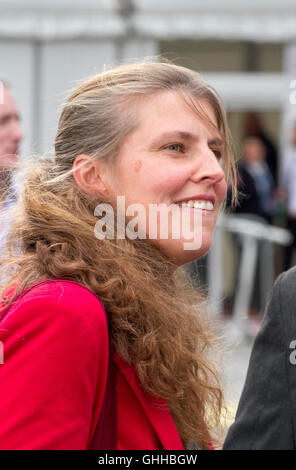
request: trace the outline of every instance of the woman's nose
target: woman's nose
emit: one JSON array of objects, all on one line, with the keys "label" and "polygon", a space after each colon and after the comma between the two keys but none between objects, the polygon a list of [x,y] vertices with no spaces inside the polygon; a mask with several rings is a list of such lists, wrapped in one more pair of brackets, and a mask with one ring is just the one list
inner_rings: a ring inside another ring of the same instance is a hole
[{"label": "woman's nose", "polygon": [[193,173],[192,177],[195,181],[208,180],[213,184],[222,180],[225,176],[224,171],[220,163],[220,162],[215,154],[212,149],[208,149],[203,151],[201,155],[196,159],[194,175]]}]

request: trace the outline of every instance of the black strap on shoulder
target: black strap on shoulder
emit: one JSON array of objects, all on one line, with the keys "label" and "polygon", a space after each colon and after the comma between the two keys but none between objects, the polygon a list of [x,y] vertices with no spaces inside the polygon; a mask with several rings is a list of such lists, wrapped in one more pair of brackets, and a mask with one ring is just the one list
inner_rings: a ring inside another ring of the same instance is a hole
[{"label": "black strap on shoulder", "polygon": [[[105,391],[103,402],[98,421],[89,449],[92,450],[115,450],[117,447],[117,406],[116,383],[116,378],[115,367],[111,359],[111,347],[110,334],[109,337],[109,357],[107,381]],[[62,281],[76,284],[86,289],[97,298],[93,292],[84,285],[72,280],[56,278],[52,278],[37,282],[26,288],[18,295],[15,298],[12,303],[2,310],[0,317],[0,321],[2,321],[9,311],[15,304],[21,298],[35,287],[47,283]],[[108,331],[110,331],[108,315],[107,314]]]}]

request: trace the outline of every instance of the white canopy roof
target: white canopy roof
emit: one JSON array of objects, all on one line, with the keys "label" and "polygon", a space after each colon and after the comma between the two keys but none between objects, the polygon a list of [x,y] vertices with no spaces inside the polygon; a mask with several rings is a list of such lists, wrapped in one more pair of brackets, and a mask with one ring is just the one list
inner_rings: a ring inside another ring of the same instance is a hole
[{"label": "white canopy roof", "polygon": [[234,0],[85,0],[0,0],[0,37],[22,37],[48,40],[81,37],[118,37],[132,32],[137,35],[158,39],[179,38],[206,39],[213,38],[258,41],[288,42],[296,39],[296,0],[249,0],[245,2]]}]

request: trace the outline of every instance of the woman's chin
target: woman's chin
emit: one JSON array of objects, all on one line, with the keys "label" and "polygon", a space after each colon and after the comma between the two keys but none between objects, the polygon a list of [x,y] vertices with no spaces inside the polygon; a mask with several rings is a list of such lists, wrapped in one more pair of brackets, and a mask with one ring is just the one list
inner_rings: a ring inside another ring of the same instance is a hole
[{"label": "woman's chin", "polygon": [[209,250],[211,246],[212,241],[212,237],[207,236],[207,237],[204,236],[202,242],[196,241],[181,240],[158,240],[157,245],[162,252],[169,258],[173,260],[175,264],[179,266],[196,260],[206,255]]}]

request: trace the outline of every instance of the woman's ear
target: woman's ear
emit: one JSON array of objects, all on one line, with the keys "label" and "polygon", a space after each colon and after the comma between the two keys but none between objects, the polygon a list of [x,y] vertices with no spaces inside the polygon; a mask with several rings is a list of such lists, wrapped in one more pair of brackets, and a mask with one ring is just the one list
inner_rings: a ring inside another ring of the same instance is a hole
[{"label": "woman's ear", "polygon": [[73,176],[76,183],[82,190],[88,194],[97,195],[101,195],[107,193],[107,188],[104,182],[103,173],[103,162],[96,159],[90,160],[89,155],[85,154],[79,154],[75,159],[73,163]]}]

